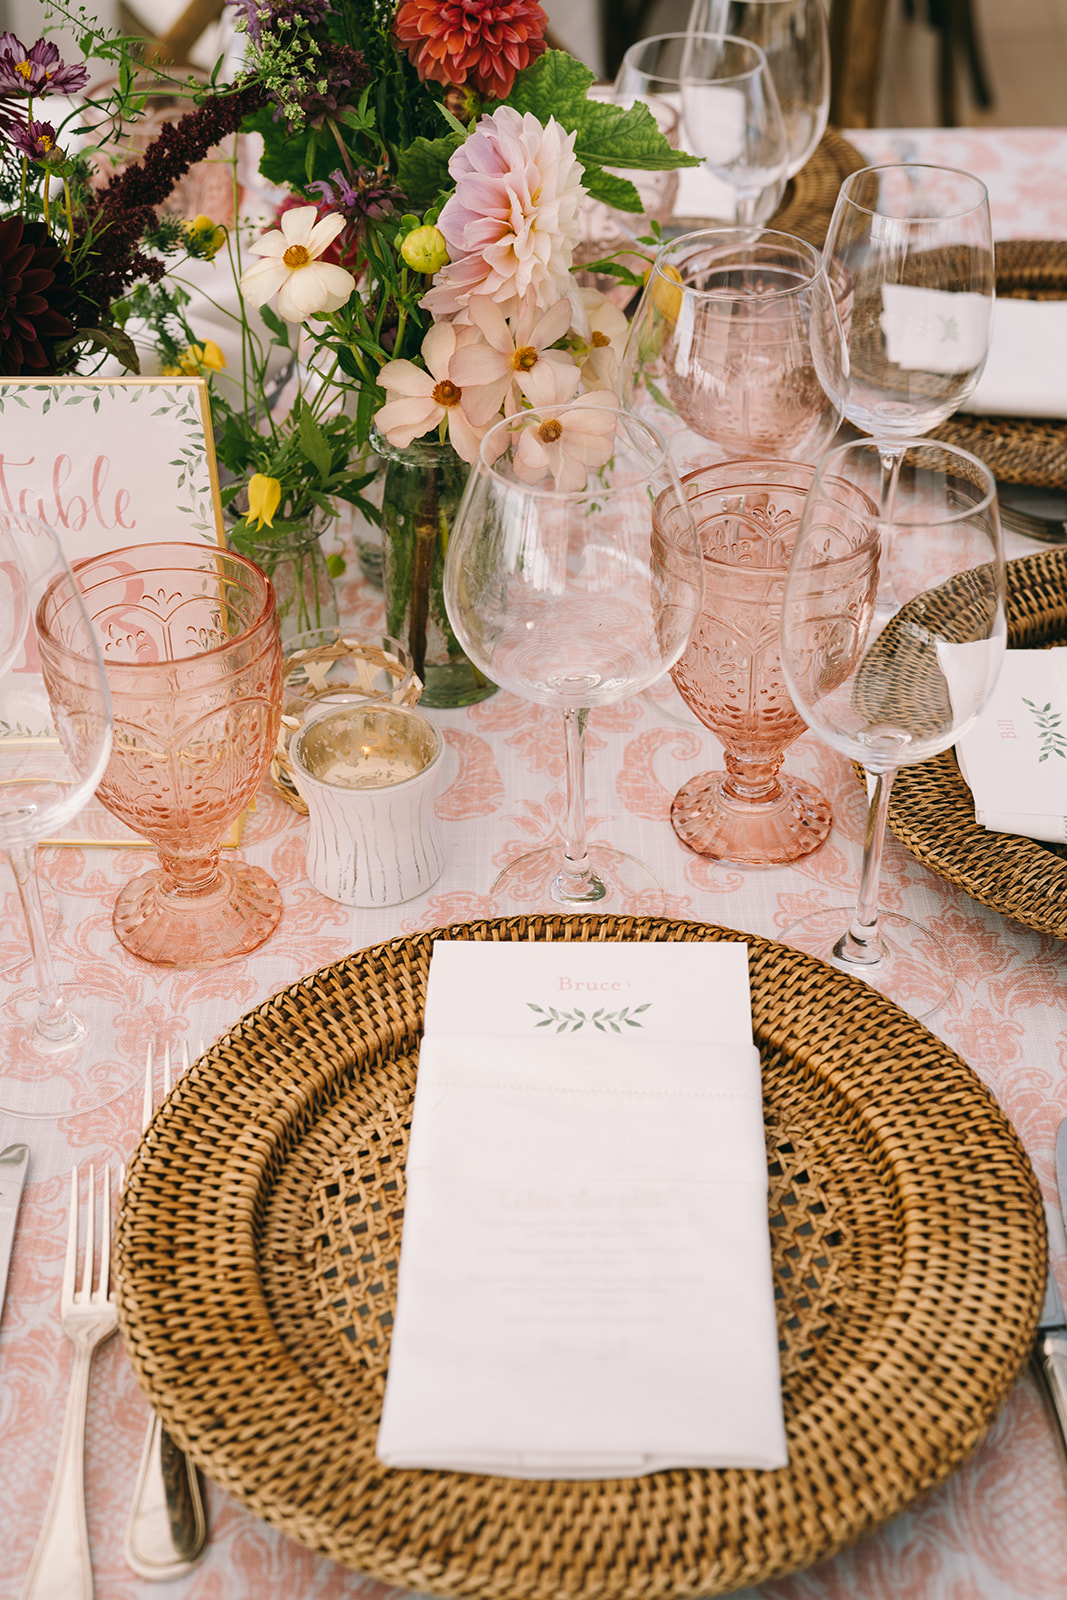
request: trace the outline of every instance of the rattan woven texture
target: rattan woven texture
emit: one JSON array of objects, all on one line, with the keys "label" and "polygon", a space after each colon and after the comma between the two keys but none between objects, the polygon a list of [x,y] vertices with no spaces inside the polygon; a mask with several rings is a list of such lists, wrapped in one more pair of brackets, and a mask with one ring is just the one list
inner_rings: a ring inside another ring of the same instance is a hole
[{"label": "rattan woven texture", "polygon": [[820,248],[823,244],[842,181],[852,172],[859,170],[868,164],[858,151],[835,129],[827,127],[819,144],[806,164],[788,183],[780,206],[768,226],[804,239]]},{"label": "rattan woven texture", "polygon": [[872,990],[799,953],[748,935],[755,1038],[761,1050],[771,1179],[770,1216],[791,1466],[781,1472],[676,1470],[623,1481],[554,1482],[382,1469],[373,1453],[386,1366],[403,1210],[404,1164],[425,986],[433,938],[720,940],[747,936],[697,923],[606,916],[599,918],[519,918],[462,925],[365,950],[285,990],[247,1015],[184,1075],[142,1141],[130,1170],[117,1234],[121,1326],[136,1375],[170,1431],[210,1476],[277,1528],[338,1562],[397,1585],[466,1600],[670,1600],[721,1593],[807,1565],[862,1536],[948,1476],[979,1443],[1026,1360],[1043,1292],[1047,1263],[1043,1213],[1035,1178],[1015,1133],[972,1072],[946,1046]]},{"label": "rattan woven texture", "polygon": [[[936,430],[933,436],[963,447],[983,459],[1001,482],[1033,485],[1045,488],[1067,488],[1067,420],[972,415],[960,412]],[[996,285],[998,297],[1045,299],[1067,299],[1067,241],[999,241],[996,246]]]},{"label": "rattan woven texture", "polygon": [[[902,769],[895,778],[890,800],[889,825],[895,836],[925,865],[984,904],[1038,931],[1067,939],[1067,847],[987,831],[975,822],[973,797],[960,772],[952,749],[920,765]],[[1067,550],[1048,550],[1007,563],[1009,646],[1032,649],[1067,644]]]}]

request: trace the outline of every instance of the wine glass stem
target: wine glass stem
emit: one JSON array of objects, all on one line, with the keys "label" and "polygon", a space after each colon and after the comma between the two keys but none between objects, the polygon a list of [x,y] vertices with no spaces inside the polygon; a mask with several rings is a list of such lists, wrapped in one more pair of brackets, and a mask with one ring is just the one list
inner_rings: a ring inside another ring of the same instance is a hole
[{"label": "wine glass stem", "polygon": [[566,791],[565,848],[564,863],[553,884],[553,898],[565,904],[573,902],[585,904],[601,900],[606,892],[605,885],[591,867],[587,851],[584,779],[585,732],[589,711],[585,709],[569,709],[563,712],[566,747]]},{"label": "wine glass stem", "polygon": [[84,1032],[83,1025],[66,1004],[58,983],[48,940],[36,868],[36,846],[9,848],[6,852],[14,873],[28,932],[39,1006],[34,1025],[35,1034],[50,1045],[59,1045],[80,1040]]},{"label": "wine glass stem", "polygon": [[868,809],[859,889],[856,907],[850,927],[834,947],[834,955],[841,961],[859,966],[873,966],[885,958],[878,923],[878,893],[890,795],[896,769],[880,774],[867,774],[868,780],[873,776],[875,785]]},{"label": "wine glass stem", "polygon": [[878,445],[881,469],[879,517],[882,527],[882,543],[879,566],[879,590],[876,599],[876,612],[883,616],[892,615],[899,608],[890,572],[892,520],[904,451],[902,447],[883,444]]}]

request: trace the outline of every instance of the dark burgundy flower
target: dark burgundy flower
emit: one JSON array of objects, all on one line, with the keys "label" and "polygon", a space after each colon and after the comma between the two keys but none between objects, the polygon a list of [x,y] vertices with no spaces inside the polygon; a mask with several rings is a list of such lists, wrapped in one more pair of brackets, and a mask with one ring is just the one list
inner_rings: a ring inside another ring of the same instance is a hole
[{"label": "dark burgundy flower", "polygon": [[52,243],[43,224],[12,216],[0,222],[0,370],[5,376],[42,375],[55,371],[55,342],[73,334],[73,326],[61,308],[68,302],[69,290],[64,282],[62,251]]},{"label": "dark burgundy flower", "polygon": [[43,38],[39,39],[28,50],[12,32],[0,32],[0,94],[20,94],[37,99],[52,94],[72,94],[83,88],[90,75],[84,65],[63,64],[56,46]]},{"label": "dark burgundy flower", "polygon": [[9,129],[9,138],[20,152],[36,163],[51,167],[62,165],[66,160],[65,152],[57,145],[57,135],[54,126],[46,122],[30,119],[26,124],[16,123]]}]

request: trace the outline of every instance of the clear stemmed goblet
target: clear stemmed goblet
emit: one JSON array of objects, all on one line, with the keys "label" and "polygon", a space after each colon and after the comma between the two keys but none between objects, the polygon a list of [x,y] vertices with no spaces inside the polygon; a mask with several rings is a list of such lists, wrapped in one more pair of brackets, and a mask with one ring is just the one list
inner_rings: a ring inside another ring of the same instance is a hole
[{"label": "clear stemmed goblet", "polygon": [[[61,830],[89,799],[105,768],[112,740],[112,713],[103,666],[80,595],[53,531],[40,521],[10,512],[0,512],[0,848],[13,870],[27,927],[35,988],[14,993],[0,1012],[0,1109],[19,1115],[56,1117],[77,1114],[108,1102],[128,1086],[128,1070],[104,1061],[88,1076],[79,1058],[89,1028],[69,1004],[58,978],[45,927],[36,868],[37,843]],[[73,707],[65,703],[42,655],[42,615],[58,595],[67,599],[72,634],[84,649],[83,678],[95,691],[92,705]]]},{"label": "clear stemmed goblet", "polygon": [[685,646],[701,605],[702,567],[693,519],[664,442],[655,432],[596,393],[555,409],[524,412],[489,429],[471,473],[449,545],[443,586],[450,621],[468,656],[502,688],[561,713],[565,727],[567,803],[564,846],[550,846],[514,861],[492,886],[497,910],[655,911],[663,906],[663,891],[652,873],[638,861],[606,847],[586,842],[583,739],[589,710],[642,690],[672,666]]},{"label": "clear stemmed goblet", "polygon": [[677,109],[681,117],[680,147],[703,160],[703,167],[681,174],[676,209],[707,222],[764,224],[778,208],[784,189],[789,146],[776,91],[763,51],[752,42],[724,33],[688,33],[661,34],[637,42],[626,51],[615,80],[615,98],[657,100]]},{"label": "clear stemmed goblet", "polygon": [[[698,773],[677,792],[671,808],[672,827],[687,848],[717,860],[760,866],[793,861],[819,847],[831,828],[831,806],[815,786],[781,771],[786,749],[806,728],[792,702],[781,666],[779,641],[785,575],[814,469],[810,465],[738,461],[709,466],[687,474],[682,481],[695,518],[705,564],[704,602],[692,638],[670,674],[683,701],[724,746],[725,769]],[[843,605],[863,587],[865,563],[840,563],[836,576],[851,592],[838,597]],[[862,495],[854,493],[853,511],[862,511]]]},{"label": "clear stemmed goblet", "polygon": [[[891,521],[877,514],[882,469],[878,442],[857,441],[830,449],[817,470],[796,536],[783,598],[781,653],[791,698],[811,729],[865,770],[871,797],[856,908],[818,911],[787,928],[783,940],[869,982],[920,1018],[937,1008],[953,988],[952,960],[930,931],[897,914],[877,909],[885,828],[894,773],[950,748],[980,713],[994,687],[1006,644],[1005,575],[995,483],[986,465],[964,451],[931,441],[900,441]],[[840,564],[866,560],[869,580],[857,590],[836,581]],[[855,494],[864,495],[868,509],[857,514]],[[884,594],[892,595],[891,612],[879,602]]]},{"label": "clear stemmed goblet", "polygon": [[[222,836],[253,795],[274,753],[280,713],[281,646],[273,588],[262,570],[241,556],[204,545],[159,543],[133,547],[84,561],[75,568],[104,664],[115,713],[115,741],[98,793],[103,806],[157,846],[159,869],[130,880],[120,892],[112,915],[116,934],[128,951],[152,963],[178,967],[209,967],[248,953],[264,942],[280,920],[282,899],[268,873],[240,859],[220,860]],[[82,679],[85,655],[72,634],[73,608],[57,598],[43,616],[43,646],[58,696],[68,711],[95,706],[98,689]]]},{"label": "clear stemmed goblet", "polygon": [[[883,520],[891,521],[895,468],[906,440],[930,432],[954,413],[974,388],[985,365],[991,334],[995,282],[993,241],[987,191],[979,179],[964,171],[903,163],[862,169],[843,180],[822,251],[840,303],[848,343],[850,379],[845,415],[855,428],[879,441],[883,460],[879,499]],[[881,596],[880,609],[892,609],[892,598]]]},{"label": "clear stemmed goblet", "polygon": [[624,403],[669,437],[680,469],[706,464],[712,444],[719,458],[758,457],[769,460],[815,462],[837,432],[848,389],[844,336],[834,297],[819,252],[803,240],[768,229],[709,229],[682,236],[661,247],[633,319],[621,363],[620,390]]},{"label": "clear stemmed goblet", "polygon": [[825,0],[693,0],[687,30],[693,33],[725,33],[746,39],[763,49],[779,102],[788,145],[787,180],[803,167],[819,143],[827,125],[830,96],[830,52]]}]

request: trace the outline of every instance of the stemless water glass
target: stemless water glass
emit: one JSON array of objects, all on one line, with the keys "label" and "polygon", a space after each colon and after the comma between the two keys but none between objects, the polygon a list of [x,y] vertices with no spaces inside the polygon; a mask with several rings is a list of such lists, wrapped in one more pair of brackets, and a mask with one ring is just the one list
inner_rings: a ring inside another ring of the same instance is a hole
[{"label": "stemless water glass", "polygon": [[[132,879],[121,889],[113,913],[115,932],[126,949],[149,962],[176,967],[209,967],[248,953],[264,942],[280,920],[282,899],[268,873],[238,858],[220,860],[222,837],[252,797],[272,758],[279,723],[281,659],[279,627],[272,586],[263,571],[243,557],[204,545],[160,543],[128,548],[79,563],[76,572],[101,652],[115,710],[115,741],[98,793],[103,806],[157,846],[159,869]],[[83,680],[85,653],[71,629],[75,615],[67,598],[59,595],[43,614],[43,645],[57,696],[67,709],[96,704],[94,687]]]},{"label": "stemless water glass", "polygon": [[468,655],[501,687],[562,714],[566,738],[567,807],[564,842],[522,857],[503,872],[492,887],[497,910],[638,910],[650,915],[663,905],[663,891],[651,871],[632,858],[586,839],[584,795],[584,736],[589,710],[642,690],[672,666],[688,641],[701,601],[702,566],[692,517],[664,442],[655,432],[596,394],[553,410],[527,411],[488,430],[471,474],[449,544],[444,585],[448,616]]},{"label": "stemless water glass", "polygon": [[726,33],[686,33],[662,34],[638,41],[627,50],[615,80],[615,98],[657,99],[681,113],[680,147],[704,161],[694,176],[681,173],[677,211],[705,221],[748,224],[766,222],[779,205],[784,188],[789,148],[776,90],[762,50],[751,42]]},{"label": "stemless water glass", "polygon": [[725,33],[749,40],[763,50],[776,91],[785,129],[788,151],[786,178],[791,177],[803,167],[819,143],[827,125],[830,95],[830,53],[825,0],[693,0],[687,30],[693,33]]},{"label": "stemless water glass", "polygon": [[833,293],[818,251],[804,240],[768,229],[707,229],[682,236],[661,247],[634,316],[621,363],[620,392],[625,404],[670,437],[680,468],[701,465],[713,457],[815,462],[830,442],[840,422],[848,387],[844,336]]},{"label": "stemless water glass", "polygon": [[[35,987],[6,997],[0,1017],[0,1108],[16,1114],[54,1117],[81,1113],[105,1103],[127,1088],[128,1071],[105,1059],[87,1077],[78,1059],[89,1030],[60,985],[45,928],[36,869],[37,843],[63,829],[90,797],[106,767],[112,738],[112,713],[103,666],[82,600],[53,530],[35,519],[0,511],[0,850],[12,867],[26,921]],[[67,705],[43,657],[42,614],[61,596],[69,608],[71,632],[84,650],[82,674],[92,693],[91,704]]]},{"label": "stemless water glass", "polygon": [[[952,958],[927,929],[896,913],[879,910],[877,902],[884,835],[893,778],[900,766],[918,763],[951,747],[981,712],[995,684],[1006,642],[1004,567],[995,483],[985,463],[955,447],[917,440],[900,442],[891,519],[878,515],[882,460],[877,442],[859,441],[829,450],[809,491],[786,579],[782,616],[781,659],[793,702],[811,729],[866,771],[871,798],[856,908],[815,911],[788,928],[782,939],[866,980],[920,1018],[938,1007],[952,990]],[[835,570],[859,552],[868,554],[871,580],[860,595],[836,583]],[[866,498],[867,511],[854,509],[857,490]],[[879,602],[890,593],[891,612]]]}]

